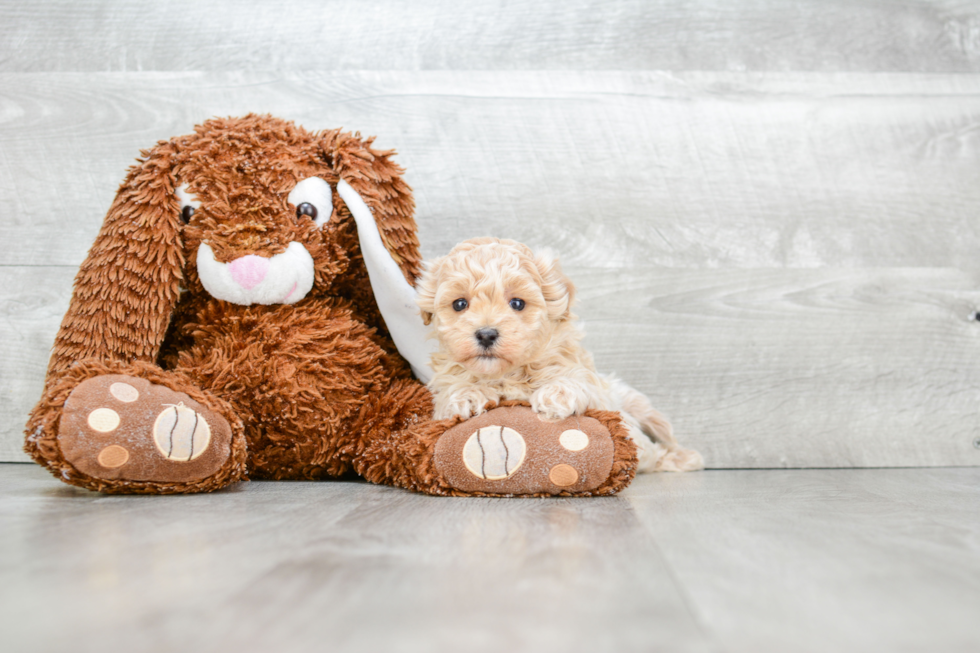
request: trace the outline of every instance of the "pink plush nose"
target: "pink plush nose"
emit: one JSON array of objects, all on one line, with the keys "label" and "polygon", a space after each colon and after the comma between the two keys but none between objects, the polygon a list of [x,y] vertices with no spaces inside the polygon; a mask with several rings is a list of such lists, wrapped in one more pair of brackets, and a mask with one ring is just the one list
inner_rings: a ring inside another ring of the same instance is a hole
[{"label": "pink plush nose", "polygon": [[251,289],[263,281],[267,273],[270,261],[266,258],[254,255],[247,255],[234,260],[229,265],[229,270],[233,279],[238,285],[247,290]]}]

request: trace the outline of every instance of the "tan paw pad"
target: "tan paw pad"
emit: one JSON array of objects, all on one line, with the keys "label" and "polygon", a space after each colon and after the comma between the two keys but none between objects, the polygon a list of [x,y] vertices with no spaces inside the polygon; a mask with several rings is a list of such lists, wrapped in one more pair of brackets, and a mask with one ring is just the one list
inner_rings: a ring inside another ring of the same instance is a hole
[{"label": "tan paw pad", "polygon": [[462,457],[467,469],[476,477],[487,480],[498,480],[507,478],[515,473],[523,463],[526,453],[526,445],[522,436],[515,430],[500,426],[494,426],[479,429],[470,436],[463,448]]},{"label": "tan paw pad", "polygon": [[558,464],[551,468],[549,475],[551,482],[560,487],[568,487],[573,485],[578,481],[579,475],[577,471],[569,465],[565,464]]},{"label": "tan paw pad", "polygon": [[159,451],[168,459],[177,462],[184,462],[193,460],[205,452],[211,439],[210,428],[206,420],[195,411],[181,403],[168,407],[158,415],[153,427],[154,440]]},{"label": "tan paw pad", "polygon": [[139,394],[138,390],[128,383],[116,382],[109,387],[110,394],[118,400],[125,403],[131,403],[135,401],[139,398]]},{"label": "tan paw pad", "polygon": [[586,448],[589,444],[589,438],[587,434],[580,430],[576,429],[572,429],[562,432],[559,438],[560,444],[566,449],[570,451],[580,451]]},{"label": "tan paw pad", "polygon": [[120,423],[120,417],[117,412],[109,408],[99,408],[89,413],[87,421],[90,428],[101,433],[108,433],[116,429]]},{"label": "tan paw pad", "polygon": [[100,465],[107,468],[118,468],[125,464],[129,459],[129,453],[124,447],[116,445],[111,445],[102,449],[97,458]]}]

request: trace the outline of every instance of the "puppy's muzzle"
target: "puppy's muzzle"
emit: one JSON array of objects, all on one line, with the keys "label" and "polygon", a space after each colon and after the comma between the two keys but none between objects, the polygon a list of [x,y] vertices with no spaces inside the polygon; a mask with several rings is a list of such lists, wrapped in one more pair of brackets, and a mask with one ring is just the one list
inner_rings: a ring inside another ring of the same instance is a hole
[{"label": "puppy's muzzle", "polygon": [[475,332],[474,337],[483,349],[488,350],[491,348],[499,337],[499,333],[496,329],[490,328],[481,328]]}]

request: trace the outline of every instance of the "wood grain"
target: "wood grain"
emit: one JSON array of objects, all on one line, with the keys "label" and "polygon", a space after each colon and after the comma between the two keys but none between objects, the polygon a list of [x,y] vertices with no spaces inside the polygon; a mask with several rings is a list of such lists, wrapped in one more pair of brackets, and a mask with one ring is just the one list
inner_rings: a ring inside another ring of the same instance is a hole
[{"label": "wood grain", "polygon": [[5,1],[0,7],[0,70],[13,72],[374,69],[379,70],[471,69],[476,70],[560,69],[581,70],[747,70],[949,72],[980,72],[980,10],[974,3],[946,0],[895,3],[882,0],[853,0],[849,2],[754,0],[734,3],[721,0],[638,0],[495,1],[461,4],[452,0],[362,0],[358,2],[303,0],[241,4],[228,0],[204,3],[182,0],[163,3],[99,0],[43,0],[28,3]]},{"label": "wood grain", "polygon": [[[360,483],[252,483],[208,496],[109,499],[62,485],[35,466],[0,467],[0,516],[6,536],[0,544],[0,567],[6,588],[0,597],[0,631],[15,650],[100,650],[301,651],[330,641],[330,651],[403,651],[408,653],[458,650],[463,642],[467,651],[605,649],[611,636],[624,651],[646,651],[652,636],[663,651],[710,650],[653,542],[622,500],[448,500]],[[60,628],[40,627],[55,618]]]},{"label": "wood grain", "polygon": [[973,318],[980,299],[979,276],[948,269],[860,270],[737,270],[709,271],[645,270],[603,271],[568,269],[579,283],[588,344],[601,370],[614,372],[649,395],[672,420],[679,437],[702,451],[709,467],[858,467],[980,464],[980,450],[972,444],[980,434],[976,418],[980,384],[980,371],[974,363],[980,355],[980,322]]},{"label": "wood grain", "polygon": [[72,281],[77,270],[72,267],[0,267],[0,461],[30,461],[22,449],[27,415],[40,398],[48,359],[54,338],[70,299]]},{"label": "wood grain", "polygon": [[16,651],[239,651],[243,652],[328,650],[421,652],[580,651],[753,653],[767,651],[865,653],[869,651],[973,652],[980,642],[975,606],[980,573],[980,469],[716,471],[643,476],[618,497],[579,500],[439,499],[359,482],[254,482],[206,496],[109,497],[63,485],[37,466],[0,464],[0,553],[0,627],[6,647]]},{"label": "wood grain", "polygon": [[802,267],[974,267],[980,239],[975,210],[980,203],[980,188],[974,177],[980,158],[980,75],[869,75],[701,73],[360,73],[220,74],[159,73],[0,75],[0,137],[4,144],[0,174],[0,205],[11,207],[0,227],[0,241],[15,244],[0,251],[0,264],[80,264],[126,168],[140,151],[161,139],[186,132],[207,116],[268,112],[297,120],[311,129],[344,126],[379,135],[379,146],[396,148],[417,195],[421,242],[425,256],[440,255],[464,238],[488,234],[554,246],[575,263],[623,267],[650,265],[705,268]]},{"label": "wood grain", "polygon": [[702,627],[719,643],[718,650],[736,652],[777,651],[953,651],[966,653],[980,647],[980,631],[974,618],[980,581],[980,469],[942,470],[806,470],[647,476],[627,489],[627,499],[658,545]]}]

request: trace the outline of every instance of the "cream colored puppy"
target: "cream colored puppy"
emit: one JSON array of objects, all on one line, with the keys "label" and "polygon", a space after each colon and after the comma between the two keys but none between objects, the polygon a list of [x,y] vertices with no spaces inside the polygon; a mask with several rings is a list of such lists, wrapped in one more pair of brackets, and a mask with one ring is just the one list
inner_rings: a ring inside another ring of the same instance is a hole
[{"label": "cream colored puppy", "polygon": [[559,420],[591,408],[619,411],[639,451],[639,471],[686,471],[704,468],[700,453],[679,446],[665,417],[653,408],[646,397],[615,377],[596,374],[592,357],[581,345],[582,334],[571,311],[576,291],[554,257],[546,253],[536,255],[527,247],[514,241],[480,237],[457,245],[447,256],[428,263],[416,289],[424,322],[434,325],[440,348],[432,357],[433,378],[428,385],[434,396],[437,420],[457,415],[468,417],[481,414],[487,401],[526,400],[544,419]]}]

